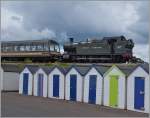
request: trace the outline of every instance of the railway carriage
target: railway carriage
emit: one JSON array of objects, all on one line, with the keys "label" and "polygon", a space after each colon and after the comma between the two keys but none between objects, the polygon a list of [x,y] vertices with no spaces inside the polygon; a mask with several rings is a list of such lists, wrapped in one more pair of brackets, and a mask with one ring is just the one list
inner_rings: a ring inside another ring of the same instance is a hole
[{"label": "railway carriage", "polygon": [[2,53],[1,54],[2,60],[20,61],[24,61],[25,59],[29,59],[33,61],[44,61],[55,60],[59,59],[61,54],[60,53],[60,48],[59,44],[56,41],[52,40],[46,39],[44,40],[34,40],[18,41],[3,41],[1,44],[1,49]]}]

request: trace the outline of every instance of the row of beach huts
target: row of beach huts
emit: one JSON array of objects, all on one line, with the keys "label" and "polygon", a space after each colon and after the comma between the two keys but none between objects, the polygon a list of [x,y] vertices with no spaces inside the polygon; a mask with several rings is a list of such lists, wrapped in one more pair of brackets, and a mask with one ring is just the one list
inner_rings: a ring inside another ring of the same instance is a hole
[{"label": "row of beach huts", "polygon": [[[149,74],[149,65],[144,63],[145,64],[128,65],[130,64],[118,65],[78,65],[70,65],[69,67],[65,67],[53,66],[54,67],[41,66],[27,65],[21,70],[17,72],[17,68],[12,70],[18,74],[16,75],[8,75],[12,72],[9,72],[11,67],[7,67],[8,65],[2,66],[3,74],[3,88],[7,89],[7,86],[11,87],[11,83],[13,86],[12,88],[18,87],[20,94],[29,95],[39,96],[51,98],[62,99],[81,102],[102,105],[117,108],[131,110],[140,112],[149,113],[149,98],[150,94],[149,87],[150,83]],[[11,78],[15,78],[17,82],[12,82]],[[10,83],[7,81],[11,79]],[[7,82],[9,85],[5,85]]]}]

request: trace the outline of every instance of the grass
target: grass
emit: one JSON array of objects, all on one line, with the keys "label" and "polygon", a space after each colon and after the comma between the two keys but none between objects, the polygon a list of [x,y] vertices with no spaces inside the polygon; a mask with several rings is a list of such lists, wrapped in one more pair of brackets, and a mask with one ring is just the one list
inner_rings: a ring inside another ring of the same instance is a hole
[{"label": "grass", "polygon": [[[73,64],[75,63],[69,63],[57,62],[51,63],[53,62],[43,63],[34,63],[30,60],[27,59],[25,62],[19,63],[15,63],[11,62],[13,63],[1,62],[4,64],[12,64],[19,65],[17,66],[21,69],[23,69],[24,66],[28,64],[31,65],[45,66],[51,67],[56,66],[63,67],[64,68],[68,67]],[[138,65],[136,64],[131,63],[125,64],[121,64],[113,63],[116,65],[129,66]],[[104,63],[99,65],[106,65],[110,66],[113,64],[111,63]]]},{"label": "grass", "polygon": [[67,63],[56,62],[54,63],[46,63],[43,65],[50,67],[54,66],[67,67],[70,65]]}]

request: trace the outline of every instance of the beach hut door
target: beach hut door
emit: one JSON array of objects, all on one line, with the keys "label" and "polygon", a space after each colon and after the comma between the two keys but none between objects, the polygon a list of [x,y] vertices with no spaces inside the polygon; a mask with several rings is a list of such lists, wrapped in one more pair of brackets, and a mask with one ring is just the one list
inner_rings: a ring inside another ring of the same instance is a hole
[{"label": "beach hut door", "polygon": [[53,96],[55,97],[59,97],[59,75],[54,75],[53,78]]},{"label": "beach hut door", "polygon": [[95,104],[96,100],[96,80],[97,76],[95,75],[90,75],[89,82],[89,103],[94,104]]},{"label": "beach hut door", "polygon": [[75,101],[76,101],[76,86],[77,76],[75,75],[70,75],[70,100]]},{"label": "beach hut door", "polygon": [[28,84],[29,74],[28,73],[24,73],[23,76],[23,94],[27,95],[28,93]]},{"label": "beach hut door", "polygon": [[144,78],[142,77],[135,77],[135,85],[134,92],[135,90],[134,94],[135,92],[134,97],[134,107],[135,109],[144,110]]},{"label": "beach hut door", "polygon": [[111,77],[110,80],[110,90],[109,88],[110,92],[110,99],[109,97],[110,101],[110,106],[115,107],[119,106],[118,105],[118,76],[109,76]]},{"label": "beach hut door", "polygon": [[38,79],[38,90],[37,93],[38,91],[38,96],[43,96],[43,74],[39,74]]}]

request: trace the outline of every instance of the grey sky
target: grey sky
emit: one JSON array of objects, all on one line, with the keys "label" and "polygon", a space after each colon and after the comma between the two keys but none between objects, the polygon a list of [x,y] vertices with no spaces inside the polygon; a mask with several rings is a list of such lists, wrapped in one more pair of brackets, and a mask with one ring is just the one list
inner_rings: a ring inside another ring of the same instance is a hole
[{"label": "grey sky", "polygon": [[143,45],[148,43],[149,19],[149,1],[134,1],[130,2],[120,1],[84,1],[61,1],[63,2],[57,1],[58,2],[52,1],[20,1],[22,2],[16,1],[8,2],[2,2],[2,19],[1,23],[2,25],[1,29],[2,35],[2,40],[21,40],[34,39],[56,37],[59,42],[63,42],[69,37],[73,37],[77,40],[86,40],[86,38],[100,37],[109,36],[123,35],[128,38],[132,38],[137,45],[141,44]]}]

